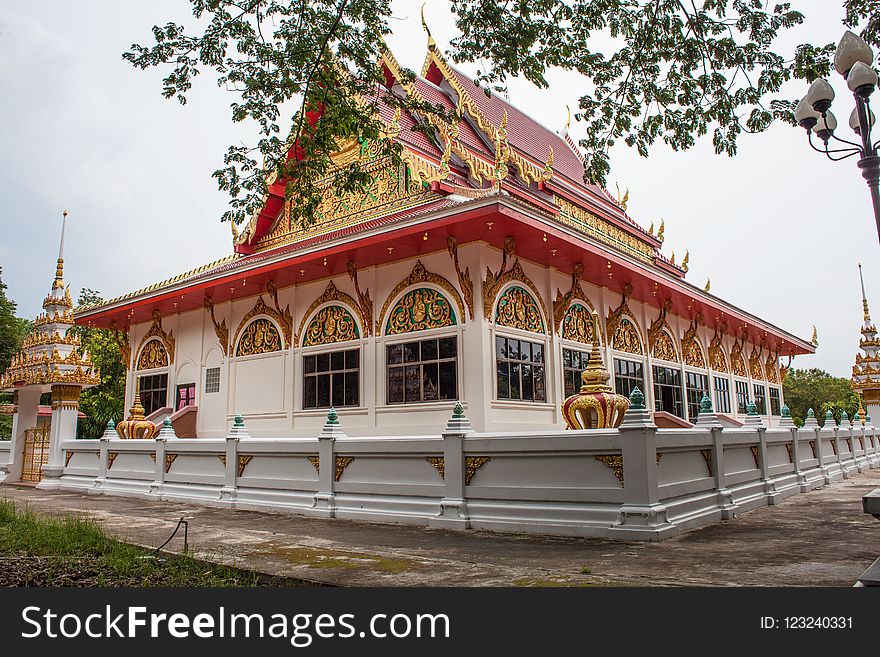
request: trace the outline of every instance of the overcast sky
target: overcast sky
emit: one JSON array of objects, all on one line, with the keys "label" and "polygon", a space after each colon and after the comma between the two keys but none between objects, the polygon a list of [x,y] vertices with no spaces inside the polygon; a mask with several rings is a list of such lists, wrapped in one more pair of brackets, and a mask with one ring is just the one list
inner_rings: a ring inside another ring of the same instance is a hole
[{"label": "overcast sky", "polygon": [[[11,3],[0,9],[0,123],[2,134],[0,165],[0,264],[9,296],[18,303],[20,316],[36,316],[53,276],[62,209],[70,210],[64,273],[75,294],[82,286],[98,290],[107,298],[126,293],[230,253],[229,225],[218,222],[228,200],[211,177],[230,143],[255,140],[245,126],[230,123],[229,97],[204,74],[185,108],[161,97],[160,72],[134,70],[120,55],[134,42],[151,43],[151,25],[188,19],[189,0],[115,1],[84,0]],[[817,367],[848,377],[857,346],[861,316],[857,261],[863,261],[869,300],[880,314],[880,253],[868,190],[853,159],[835,164],[809,149],[803,131],[779,124],[763,135],[742,137],[736,158],[714,155],[709,138],[683,154],[658,145],[646,160],[623,146],[613,152],[609,187],[630,188],[629,214],[645,226],[666,218],[665,254],[674,250],[678,261],[690,249],[689,281],[702,286],[709,276],[714,294],[808,340],[814,323],[821,343],[817,355],[797,357],[796,367]],[[559,130],[565,122],[566,104],[576,107],[582,82],[573,73],[553,72],[550,90],[538,90],[526,82],[511,81],[510,101],[547,126]],[[807,14],[807,22],[778,44],[786,54],[799,42],[835,43],[843,32],[841,0],[794,0],[793,6]],[[426,41],[418,19],[419,2],[398,0],[390,46],[403,65],[420,71]],[[425,10],[435,38],[445,48],[455,29],[445,1],[432,0]],[[834,109],[843,126],[854,104],[840,78],[831,80],[838,94]],[[801,95],[806,88],[799,81],[790,88],[790,96]],[[461,67],[474,73],[479,64]],[[572,124],[575,139],[582,132]]]}]

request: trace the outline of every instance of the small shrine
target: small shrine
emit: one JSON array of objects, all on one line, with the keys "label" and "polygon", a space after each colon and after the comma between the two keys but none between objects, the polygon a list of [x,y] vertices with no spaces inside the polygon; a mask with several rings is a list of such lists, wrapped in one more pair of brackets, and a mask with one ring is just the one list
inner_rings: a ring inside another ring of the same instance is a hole
[{"label": "small shrine", "polygon": [[[15,457],[11,466],[23,482],[39,483],[48,472],[55,471],[59,474],[64,466],[59,437],[70,438],[76,436],[76,425],[79,413],[79,400],[82,389],[100,384],[100,373],[92,364],[88,353],[81,349],[79,337],[69,330],[74,326],[73,306],[69,286],[65,285],[63,275],[63,254],[67,212],[63,213],[61,239],[55,275],[50,292],[42,303],[43,312],[35,318],[33,330],[23,341],[20,353],[13,357],[9,367],[0,377],[0,390],[13,393],[12,453]],[[40,422],[40,397],[46,393],[51,393],[51,422]]]}]

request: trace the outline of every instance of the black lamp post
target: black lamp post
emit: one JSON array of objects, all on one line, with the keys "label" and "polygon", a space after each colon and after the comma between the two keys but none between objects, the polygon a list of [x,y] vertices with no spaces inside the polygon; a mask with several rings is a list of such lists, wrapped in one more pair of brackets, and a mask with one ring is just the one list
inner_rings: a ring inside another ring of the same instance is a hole
[{"label": "black lamp post", "polygon": [[[873,143],[871,133],[875,118],[869,107],[869,98],[878,83],[878,76],[871,67],[874,57],[872,49],[865,41],[851,31],[847,31],[838,45],[834,58],[834,67],[846,80],[849,88],[853,93],[856,106],[849,117],[849,125],[860,138],[861,143],[854,142],[839,138],[834,132],[837,127],[837,119],[830,110],[835,92],[825,79],[817,79],[812,83],[806,96],[798,103],[795,113],[796,122],[807,131],[809,144],[817,151],[836,161],[859,155],[858,164],[871,192],[876,225],[880,237],[880,159],[878,152],[880,141]],[[814,135],[823,143],[819,148],[813,140]],[[833,149],[828,146],[831,140],[835,141]]]}]

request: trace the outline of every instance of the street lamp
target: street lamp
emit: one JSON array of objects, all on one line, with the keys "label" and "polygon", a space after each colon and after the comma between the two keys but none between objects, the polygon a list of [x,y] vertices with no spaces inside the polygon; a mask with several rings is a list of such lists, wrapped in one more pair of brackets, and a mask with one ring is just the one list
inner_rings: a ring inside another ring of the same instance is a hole
[{"label": "street lamp", "polygon": [[[811,84],[805,97],[796,105],[795,118],[798,124],[807,131],[808,141],[813,149],[824,154],[835,162],[855,155],[859,155],[858,165],[870,189],[879,238],[880,236],[880,159],[877,154],[880,141],[872,143],[871,132],[875,117],[869,106],[869,98],[878,83],[878,77],[871,66],[874,56],[872,49],[864,40],[851,31],[847,31],[839,43],[834,56],[834,68],[843,76],[854,96],[856,106],[849,118],[849,126],[860,138],[861,144],[840,138],[834,133],[838,125],[836,117],[830,110],[834,96],[834,90],[825,79],[817,79]],[[823,143],[820,148],[814,142],[814,136]],[[829,148],[830,140],[834,140],[834,148]]]}]

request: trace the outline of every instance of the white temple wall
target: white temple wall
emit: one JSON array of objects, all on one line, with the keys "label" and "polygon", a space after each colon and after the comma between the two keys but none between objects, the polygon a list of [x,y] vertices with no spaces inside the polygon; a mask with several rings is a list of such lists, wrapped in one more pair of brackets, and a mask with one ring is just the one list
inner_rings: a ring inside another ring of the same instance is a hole
[{"label": "white temple wall", "polygon": [[[360,290],[369,292],[373,302],[373,324],[368,338],[359,325],[359,339],[344,343],[306,347],[285,344],[280,352],[237,357],[235,339],[242,321],[253,310],[261,294],[266,306],[274,308],[272,297],[252,280],[235,290],[235,300],[215,305],[216,321],[225,322],[229,335],[229,354],[223,355],[208,312],[200,309],[161,318],[163,331],[172,332],[177,346],[171,367],[137,372],[129,371],[125,408],[133,402],[135,377],[165,372],[168,376],[167,405],[175,405],[176,385],[195,382],[195,402],[198,407],[198,432],[200,437],[224,436],[236,413],[243,413],[254,436],[279,437],[313,435],[323,424],[327,408],[304,409],[303,358],[318,353],[348,348],[359,349],[359,405],[337,408],[352,435],[411,434],[420,432],[422,426],[442,423],[451,411],[452,400],[412,404],[389,404],[387,398],[386,346],[393,343],[455,335],[458,341],[457,391],[475,428],[486,431],[535,430],[564,426],[559,407],[564,399],[562,363],[562,348],[590,351],[588,345],[561,339],[553,325],[553,304],[557,290],[564,295],[571,287],[570,275],[519,258],[524,272],[538,290],[547,335],[496,325],[493,318],[484,318],[482,283],[487,268],[496,273],[501,265],[501,250],[478,242],[459,247],[460,270],[468,269],[474,284],[474,320],[460,311],[452,298],[457,321],[455,326],[387,337],[383,324],[376,335],[376,321],[387,325],[387,313],[396,301],[387,297],[412,271],[417,257],[358,271]],[[539,402],[498,399],[495,351],[495,336],[504,336],[541,344],[544,350],[546,401]],[[753,346],[747,342],[742,352],[746,363],[746,377],[683,366],[680,341],[690,325],[690,319],[669,314],[667,321],[677,347],[677,362],[657,362],[680,371],[682,383],[682,400],[687,418],[686,372],[695,370],[707,376],[708,392],[715,405],[715,376],[728,380],[732,416],[737,417],[736,380],[746,383],[750,399],[755,393],[748,362]],[[338,290],[356,300],[355,287],[346,272],[331,277],[277,290],[280,309],[290,308],[293,340],[308,323],[307,311],[332,281]],[[648,329],[658,315],[658,308],[631,299],[628,304],[643,342],[641,356],[616,351],[603,344],[607,367],[614,382],[614,357],[642,363],[646,404],[654,408],[653,359],[647,344]],[[599,314],[603,335],[607,314],[621,304],[621,294],[581,280],[586,300]],[[446,250],[419,256],[428,272],[442,276],[460,293],[458,277]],[[152,321],[130,327],[129,334],[135,366],[143,336],[150,330]],[[219,392],[206,393],[206,370],[220,367]],[[701,325],[698,336],[706,366],[713,330]],[[722,348],[729,363],[735,339],[729,335],[722,337]],[[766,424],[776,426],[779,417],[769,415],[769,384],[762,382],[768,389]],[[388,299],[386,317],[379,317]],[[269,317],[283,337],[283,329]],[[358,308],[349,308],[355,318]]]}]

